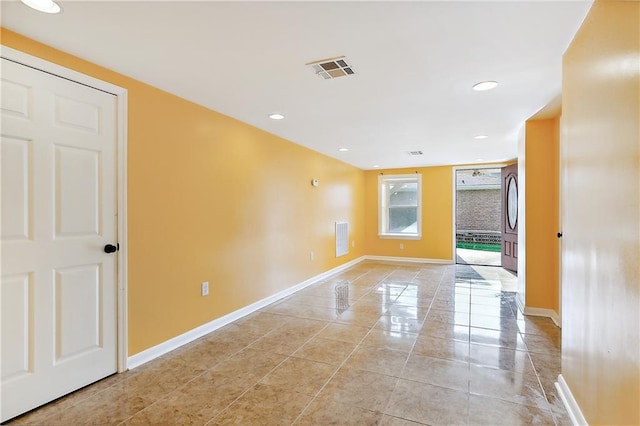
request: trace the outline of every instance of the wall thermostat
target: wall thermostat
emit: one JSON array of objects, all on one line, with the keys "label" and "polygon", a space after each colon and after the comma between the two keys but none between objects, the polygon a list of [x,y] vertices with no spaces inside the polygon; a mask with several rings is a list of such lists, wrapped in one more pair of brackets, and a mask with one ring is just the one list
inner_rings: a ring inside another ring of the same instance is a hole
[{"label": "wall thermostat", "polygon": [[311,185],[315,187],[318,187],[319,183],[318,179],[312,179],[311,181]]}]

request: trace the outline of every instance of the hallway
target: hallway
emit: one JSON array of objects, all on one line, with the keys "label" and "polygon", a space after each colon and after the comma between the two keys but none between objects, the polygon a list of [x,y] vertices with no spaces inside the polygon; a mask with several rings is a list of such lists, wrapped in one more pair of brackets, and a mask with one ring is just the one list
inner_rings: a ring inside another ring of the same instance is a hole
[{"label": "hallway", "polygon": [[242,424],[357,425],[524,424],[571,425],[553,384],[560,371],[560,331],[548,318],[524,317],[517,309],[513,291],[515,277],[495,272],[498,268],[407,263],[390,263],[366,261],[248,316],[137,369],[111,377],[16,419],[12,424],[68,425],[95,424]]}]

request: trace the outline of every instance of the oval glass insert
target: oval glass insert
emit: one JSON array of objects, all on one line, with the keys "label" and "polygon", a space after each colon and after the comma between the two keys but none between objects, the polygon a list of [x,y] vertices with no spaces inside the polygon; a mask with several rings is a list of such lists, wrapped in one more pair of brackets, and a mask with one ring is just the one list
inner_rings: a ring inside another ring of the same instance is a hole
[{"label": "oval glass insert", "polygon": [[518,197],[516,180],[514,176],[511,176],[508,183],[507,192],[507,213],[508,223],[511,230],[514,230],[517,224],[518,203],[517,199]]}]

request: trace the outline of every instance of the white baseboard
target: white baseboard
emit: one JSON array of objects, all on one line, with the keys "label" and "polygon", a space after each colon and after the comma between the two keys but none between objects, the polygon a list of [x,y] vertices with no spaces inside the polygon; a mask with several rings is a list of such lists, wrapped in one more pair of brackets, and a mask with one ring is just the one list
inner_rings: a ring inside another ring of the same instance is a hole
[{"label": "white baseboard", "polygon": [[560,373],[558,380],[555,384],[556,389],[568,413],[573,425],[578,426],[588,426],[588,424],[568,385]]},{"label": "white baseboard", "polygon": [[363,256],[308,279],[300,283],[261,300],[202,325],[195,328],[155,346],[131,356],[127,360],[127,368],[132,369],[152,360],[199,338],[228,324],[252,313],[266,306],[279,300],[355,265],[366,259]]},{"label": "white baseboard", "polygon": [[383,261],[398,262],[423,263],[444,264],[453,264],[452,260],[435,259],[425,258],[396,257],[390,256],[380,256],[368,255],[363,257],[367,260]]},{"label": "white baseboard", "polygon": [[452,264],[452,261],[437,259],[377,256],[363,256],[320,274],[282,291],[195,328],[155,346],[127,358],[127,368],[132,369],[152,360],[195,340],[224,326],[294,293],[323,280],[355,265],[365,260],[375,260],[380,261],[446,264]]},{"label": "white baseboard", "polygon": [[555,324],[556,326],[561,327],[561,322],[558,314],[553,310],[544,308],[526,307],[526,305],[522,311],[524,315],[547,317],[551,319]]}]

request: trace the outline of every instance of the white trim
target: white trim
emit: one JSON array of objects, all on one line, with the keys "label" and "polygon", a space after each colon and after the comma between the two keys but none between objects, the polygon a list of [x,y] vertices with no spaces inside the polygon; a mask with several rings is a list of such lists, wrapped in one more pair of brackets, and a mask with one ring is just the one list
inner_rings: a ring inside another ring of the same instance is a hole
[{"label": "white trim", "polygon": [[401,262],[422,263],[445,264],[449,265],[455,263],[451,260],[441,259],[419,258],[402,257],[386,256],[367,255],[363,259],[369,260],[380,261]]},{"label": "white trim", "polygon": [[117,96],[120,96],[128,91],[126,89],[62,66],[6,46],[0,44],[0,56],[10,60],[60,77],[110,93]]},{"label": "white trim", "polygon": [[544,317],[550,318],[556,326],[561,327],[561,323],[559,315],[555,311],[551,309],[531,307],[526,307],[522,298],[521,293],[517,293],[515,300],[519,311],[526,315]]},{"label": "white trim", "polygon": [[580,408],[562,374],[559,374],[558,380],[555,384],[556,389],[568,413],[573,425],[578,426],[589,426]]},{"label": "white trim", "polygon": [[407,234],[389,233],[387,234],[378,234],[378,238],[383,239],[387,239],[408,240],[420,240],[422,239],[421,235],[411,234]]},{"label": "white trim", "polygon": [[[378,177],[378,238],[401,239],[411,239],[418,240],[422,238],[422,193],[423,189],[422,182],[422,174],[417,172],[414,174],[396,174],[384,175],[382,172]],[[386,181],[395,181],[417,182],[417,206],[416,210],[417,222],[416,233],[404,234],[395,233],[384,231],[389,228],[389,196],[386,196],[383,202],[383,196],[382,185],[388,188]]]},{"label": "white trim", "polygon": [[457,175],[458,167],[452,167],[452,231],[452,259],[454,264],[457,264]]},{"label": "white trim", "polygon": [[118,233],[117,238],[121,248],[118,253],[117,294],[117,372],[126,371],[127,349],[127,246],[127,124],[127,93],[126,89],[20,51],[0,44],[0,56],[23,65],[112,94],[116,96],[117,108],[116,150],[117,154],[117,217]]},{"label": "white trim", "polygon": [[525,307],[524,302],[522,299],[522,294],[520,293],[516,293],[516,303],[518,308],[520,312],[524,314]]},{"label": "white trim", "polygon": [[517,262],[517,291],[525,301],[527,290],[527,265],[526,260],[527,256],[526,241],[526,172],[525,163],[526,165],[526,123],[523,122],[518,131],[517,147],[518,149],[517,168],[518,198],[518,210],[517,219],[518,235],[517,239],[518,245],[517,253],[518,257]]},{"label": "white trim", "polygon": [[128,141],[127,137],[128,133],[127,108],[128,104],[128,91],[123,89],[121,93],[117,94],[118,109],[117,114],[118,125],[117,166],[118,216],[117,220],[118,230],[118,243],[120,248],[118,252],[118,294],[117,298],[118,310],[118,332],[117,339],[118,349],[117,369],[119,373],[127,370],[128,342],[128,259],[128,202],[128,195],[127,191],[128,185],[127,167],[128,163]]},{"label": "white trim", "polygon": [[[566,140],[566,135],[563,135],[563,129],[564,131],[562,114],[561,113],[558,122],[559,129],[558,152],[558,200],[558,232],[562,234],[563,230],[563,160],[564,156],[563,154],[567,144],[560,142]],[[558,244],[558,315],[561,324],[562,322],[562,303],[563,273],[562,274],[563,257],[562,250],[563,252],[562,237],[557,239]]]},{"label": "white trim", "polygon": [[268,305],[351,267],[365,260],[365,257],[361,257],[308,279],[298,284],[223,316],[186,332],[157,345],[129,357],[127,364],[130,369],[135,368],[158,357],[178,348],[258,310]]},{"label": "white trim", "polygon": [[311,278],[289,288],[209,322],[143,351],[129,357],[127,363],[129,369],[135,368],[197,339],[283,298],[312,285],[366,260],[443,264],[453,264],[450,260],[419,258],[376,256],[362,256]]},{"label": "white trim", "polygon": [[544,317],[548,317],[554,322],[556,326],[561,327],[560,319],[558,315],[554,310],[550,309],[543,308],[527,307],[525,305],[523,312],[524,315]]}]

